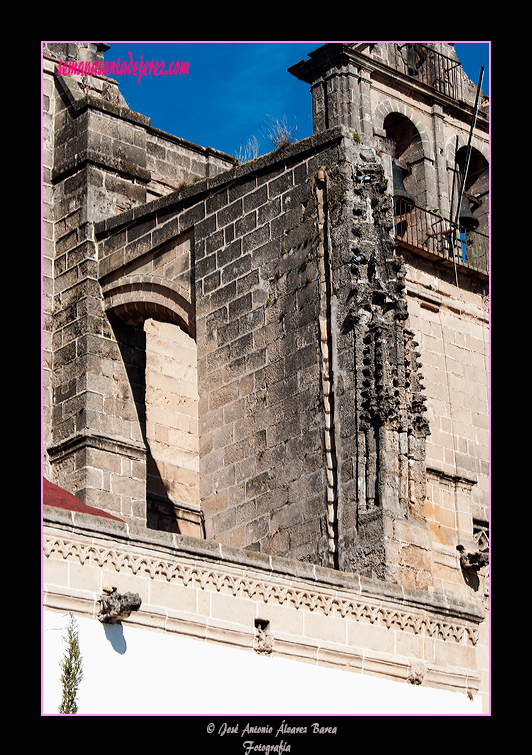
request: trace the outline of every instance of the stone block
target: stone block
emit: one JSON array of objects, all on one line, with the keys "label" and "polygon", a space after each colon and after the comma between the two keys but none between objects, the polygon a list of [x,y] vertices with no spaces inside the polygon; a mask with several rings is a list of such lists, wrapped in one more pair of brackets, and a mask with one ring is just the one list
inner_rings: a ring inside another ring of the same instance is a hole
[{"label": "stone block", "polygon": [[242,250],[244,254],[251,252],[267,243],[270,239],[268,225],[264,225],[260,227],[244,236],[242,240]]},{"label": "stone block", "polygon": [[51,557],[43,559],[43,586],[45,590],[47,586],[54,585],[59,585],[64,587],[68,587],[68,580],[69,564],[65,561],[58,558]]},{"label": "stone block", "polygon": [[236,295],[236,281],[231,281],[213,292],[210,296],[210,312],[218,309],[232,301]]},{"label": "stone block", "polygon": [[357,621],[346,621],[346,643],[353,647],[393,654],[395,651],[395,631],[364,620]]},{"label": "stone block", "polygon": [[326,642],[340,643],[345,645],[348,641],[347,623],[342,619],[324,615],[319,609],[312,611],[305,611],[304,616],[304,636]]},{"label": "stone block", "polygon": [[240,278],[242,277],[251,271],[252,263],[252,259],[250,253],[225,266],[222,271],[222,284],[225,284],[236,278]]},{"label": "stone block", "polygon": [[246,194],[243,199],[243,209],[245,213],[247,213],[262,205],[266,204],[268,200],[268,195],[267,186],[265,185]]},{"label": "stone block", "polygon": [[271,474],[268,470],[257,475],[246,482],[246,497],[249,499],[259,496],[270,489]]},{"label": "stone block", "polygon": [[254,625],[254,621],[256,614],[256,605],[254,601],[241,598],[235,598],[230,594],[225,594],[215,591],[211,593],[211,605],[210,616],[212,620],[220,620],[226,622],[243,625],[251,631]]},{"label": "stone block", "polygon": [[315,544],[321,534],[321,519],[316,519],[311,521],[295,525],[290,528],[290,540],[291,548],[296,548],[301,545],[311,543],[315,550]]},{"label": "stone block", "polygon": [[289,171],[272,180],[268,184],[268,195],[271,200],[278,195],[289,190],[293,185],[293,173]]},{"label": "stone block", "polygon": [[247,543],[251,544],[256,542],[267,536],[269,532],[269,516],[264,516],[254,520],[246,525],[246,539]]},{"label": "stone block", "polygon": [[287,503],[280,508],[273,511],[271,515],[271,523],[270,527],[273,532],[278,529],[285,529],[293,526],[293,525],[301,523],[303,515],[303,511],[299,501],[291,503]]},{"label": "stone block", "polygon": [[156,606],[162,606],[167,607],[171,610],[189,613],[195,615],[197,611],[197,607],[196,590],[170,582],[157,580],[153,580],[150,585],[150,603]]},{"label": "stone block", "polygon": [[236,526],[236,512],[234,508],[232,509],[228,509],[217,514],[212,517],[212,521],[213,533],[215,538],[224,532],[228,531]]},{"label": "stone block", "polygon": [[217,223],[217,227],[221,228],[233,222],[243,214],[243,207],[242,200],[239,199],[234,202],[220,209],[216,216]]}]

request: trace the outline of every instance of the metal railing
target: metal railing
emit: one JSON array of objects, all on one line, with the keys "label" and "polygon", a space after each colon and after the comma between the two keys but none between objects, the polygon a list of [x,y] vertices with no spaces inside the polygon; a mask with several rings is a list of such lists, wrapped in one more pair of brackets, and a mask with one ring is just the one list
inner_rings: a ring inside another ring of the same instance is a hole
[{"label": "metal railing", "polygon": [[434,213],[415,206],[398,197],[394,199],[394,211],[395,235],[398,243],[427,257],[435,257],[452,264],[488,275],[489,271],[489,237],[481,233],[454,226],[451,222]]},{"label": "metal railing", "polygon": [[462,100],[462,79],[460,73],[460,63],[438,52],[424,44],[416,43],[405,44],[394,46],[394,68],[419,81],[430,86],[445,95],[458,100]]}]

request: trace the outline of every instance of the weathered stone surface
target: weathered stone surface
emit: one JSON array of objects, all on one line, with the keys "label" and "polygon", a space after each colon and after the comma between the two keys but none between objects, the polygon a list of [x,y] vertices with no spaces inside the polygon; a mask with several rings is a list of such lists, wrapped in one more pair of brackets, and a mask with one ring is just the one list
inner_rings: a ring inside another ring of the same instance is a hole
[{"label": "weathered stone surface", "polygon": [[[389,139],[394,138],[404,168],[415,158],[408,190],[425,203],[436,194],[431,129],[404,125],[412,113],[387,101],[370,108],[370,79],[349,67],[322,102],[316,85],[326,61],[321,54],[294,72],[312,78],[318,128],[312,137],[243,165],[151,129],[148,119],[131,113],[104,94],[97,77],[81,84],[70,76],[57,83],[53,108],[49,88],[47,106],[58,118],[49,159],[54,190],[55,248],[51,345],[52,361],[48,461],[57,480],[128,521],[203,535],[221,543],[408,584],[430,586],[432,552],[419,533],[434,532],[435,501],[427,510],[427,449],[450,456],[449,427],[431,422],[426,401],[444,400],[433,369],[450,366],[457,379],[463,353],[447,347],[441,357],[433,338],[436,325],[424,326],[412,301],[414,262],[396,243]],[[473,479],[482,465],[470,452],[474,442],[466,437],[452,452],[457,479]],[[331,47],[330,52],[349,62],[383,61],[383,48]],[[422,306],[437,312],[446,300],[426,283],[416,284]],[[182,344],[148,324],[157,322],[193,340],[195,353],[184,359],[179,354]],[[440,105],[436,103],[439,185],[445,141]],[[185,173],[190,179],[204,158],[203,181],[176,186]],[[460,521],[465,521],[469,488],[459,489]],[[426,371],[432,380],[430,393],[423,388]],[[445,543],[450,528],[435,533]]]},{"label": "weathered stone surface", "polygon": [[122,619],[128,618],[132,612],[138,611],[142,603],[140,596],[137,593],[127,592],[123,594],[119,594],[116,588],[111,588],[108,594],[102,595],[99,600],[101,608],[97,618],[103,623],[113,624],[120,623]]},{"label": "weathered stone surface", "polygon": [[[350,654],[363,634],[373,652],[394,654],[401,679],[413,684],[448,683],[447,665],[465,667],[466,688],[483,659],[474,654],[482,603],[488,593],[488,259],[469,234],[451,249],[446,231],[455,177],[463,170],[475,93],[447,43],[411,48],[423,65],[415,71],[401,69],[405,45],[364,43],[326,45],[292,71],[311,85],[315,133],[307,139],[239,166],[231,157],[155,130],[147,117],[129,111],[115,82],[99,75],[57,77],[57,60],[101,59],[106,45],[51,44],[45,48],[43,87],[43,399],[45,475],[83,500],[123,521],[104,524],[84,512],[45,514],[55,528],[48,566],[53,579],[74,581],[91,571],[91,602],[101,588],[97,569],[123,571],[129,585],[153,581],[148,596],[162,606],[178,592],[187,608],[202,613],[208,584],[211,611],[202,639],[214,637],[211,617],[248,622],[240,637],[249,649],[277,653],[289,646],[272,629],[273,646],[265,633],[270,618],[247,600],[270,606],[307,642],[317,642],[320,660],[335,656],[323,643],[342,641]],[[472,140],[471,171],[465,191],[481,231],[488,232],[488,117],[481,110]],[[400,167],[406,191],[415,199],[416,209],[403,213],[393,199],[393,162]],[[458,78],[433,82],[421,80],[438,54],[446,56]],[[102,598],[106,620],[117,621],[137,604],[127,596]],[[70,544],[66,535],[78,527],[98,545]],[[364,648],[364,670],[386,668],[382,657],[369,662]],[[420,646],[429,666],[415,665]],[[54,609],[64,610],[61,586]]]}]

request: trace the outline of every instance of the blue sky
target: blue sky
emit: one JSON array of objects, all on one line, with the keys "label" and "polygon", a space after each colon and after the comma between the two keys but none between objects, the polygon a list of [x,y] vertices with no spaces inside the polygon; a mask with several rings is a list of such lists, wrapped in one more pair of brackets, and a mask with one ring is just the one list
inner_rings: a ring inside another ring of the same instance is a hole
[{"label": "blue sky", "polygon": [[[308,53],[322,45],[320,41],[303,42],[110,42],[112,48],[104,55],[108,61],[130,61],[129,50],[134,61],[164,61],[166,67],[178,60],[190,63],[189,75],[165,76],[148,75],[140,80],[132,75],[114,76],[120,83],[121,91],[131,109],[150,117],[153,126],[205,147],[210,146],[232,155],[243,152],[249,139],[255,137],[259,142],[259,155],[273,149],[266,136],[269,118],[285,120],[289,126],[296,125],[295,138],[302,139],[312,134],[312,106],[308,83],[299,81],[286,70],[291,66],[307,57]],[[486,95],[489,91],[489,42],[465,42],[456,44],[457,54],[469,77],[477,84],[481,65],[485,67],[483,90]]]}]

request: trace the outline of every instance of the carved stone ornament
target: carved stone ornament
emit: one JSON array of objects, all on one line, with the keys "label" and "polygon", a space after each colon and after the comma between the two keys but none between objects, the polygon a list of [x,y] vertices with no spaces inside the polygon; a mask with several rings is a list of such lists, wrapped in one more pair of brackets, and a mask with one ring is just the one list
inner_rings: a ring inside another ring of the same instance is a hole
[{"label": "carved stone ornament", "polygon": [[[232,574],[219,567],[182,562],[176,559],[137,554],[119,548],[102,546],[53,536],[44,540],[44,555],[48,558],[54,553],[67,560],[77,561],[82,564],[91,562],[95,565],[142,576],[206,590],[226,591],[234,597],[256,599],[260,597],[262,602],[290,606],[299,610],[318,611],[326,615],[335,615],[380,624],[389,628],[393,626],[419,634],[424,632],[430,636],[453,642],[476,645],[479,634],[478,627],[448,617],[435,619],[430,613],[405,607],[391,611],[363,596],[333,595],[317,586],[312,586],[276,583],[258,576]],[[112,594],[99,599],[102,604],[101,621],[112,621],[111,609],[115,599]]]},{"label": "carved stone ornament", "polygon": [[273,650],[273,638],[270,631],[269,622],[260,620],[255,620],[255,634],[254,649],[256,653],[270,655]]},{"label": "carved stone ornament", "polygon": [[485,551],[471,552],[467,552],[461,544],[456,547],[460,554],[460,565],[463,570],[477,572],[489,563],[489,553]]},{"label": "carved stone ornament", "polygon": [[103,589],[105,594],[99,598],[101,608],[97,618],[103,623],[115,624],[128,617],[133,611],[137,611],[140,607],[142,602],[140,596],[136,593],[127,592],[123,594],[119,594],[116,588],[113,587],[108,590]]},{"label": "carved stone ornament", "polygon": [[426,672],[426,667],[421,661],[417,661],[411,664],[407,678],[407,682],[414,685],[422,685]]}]

